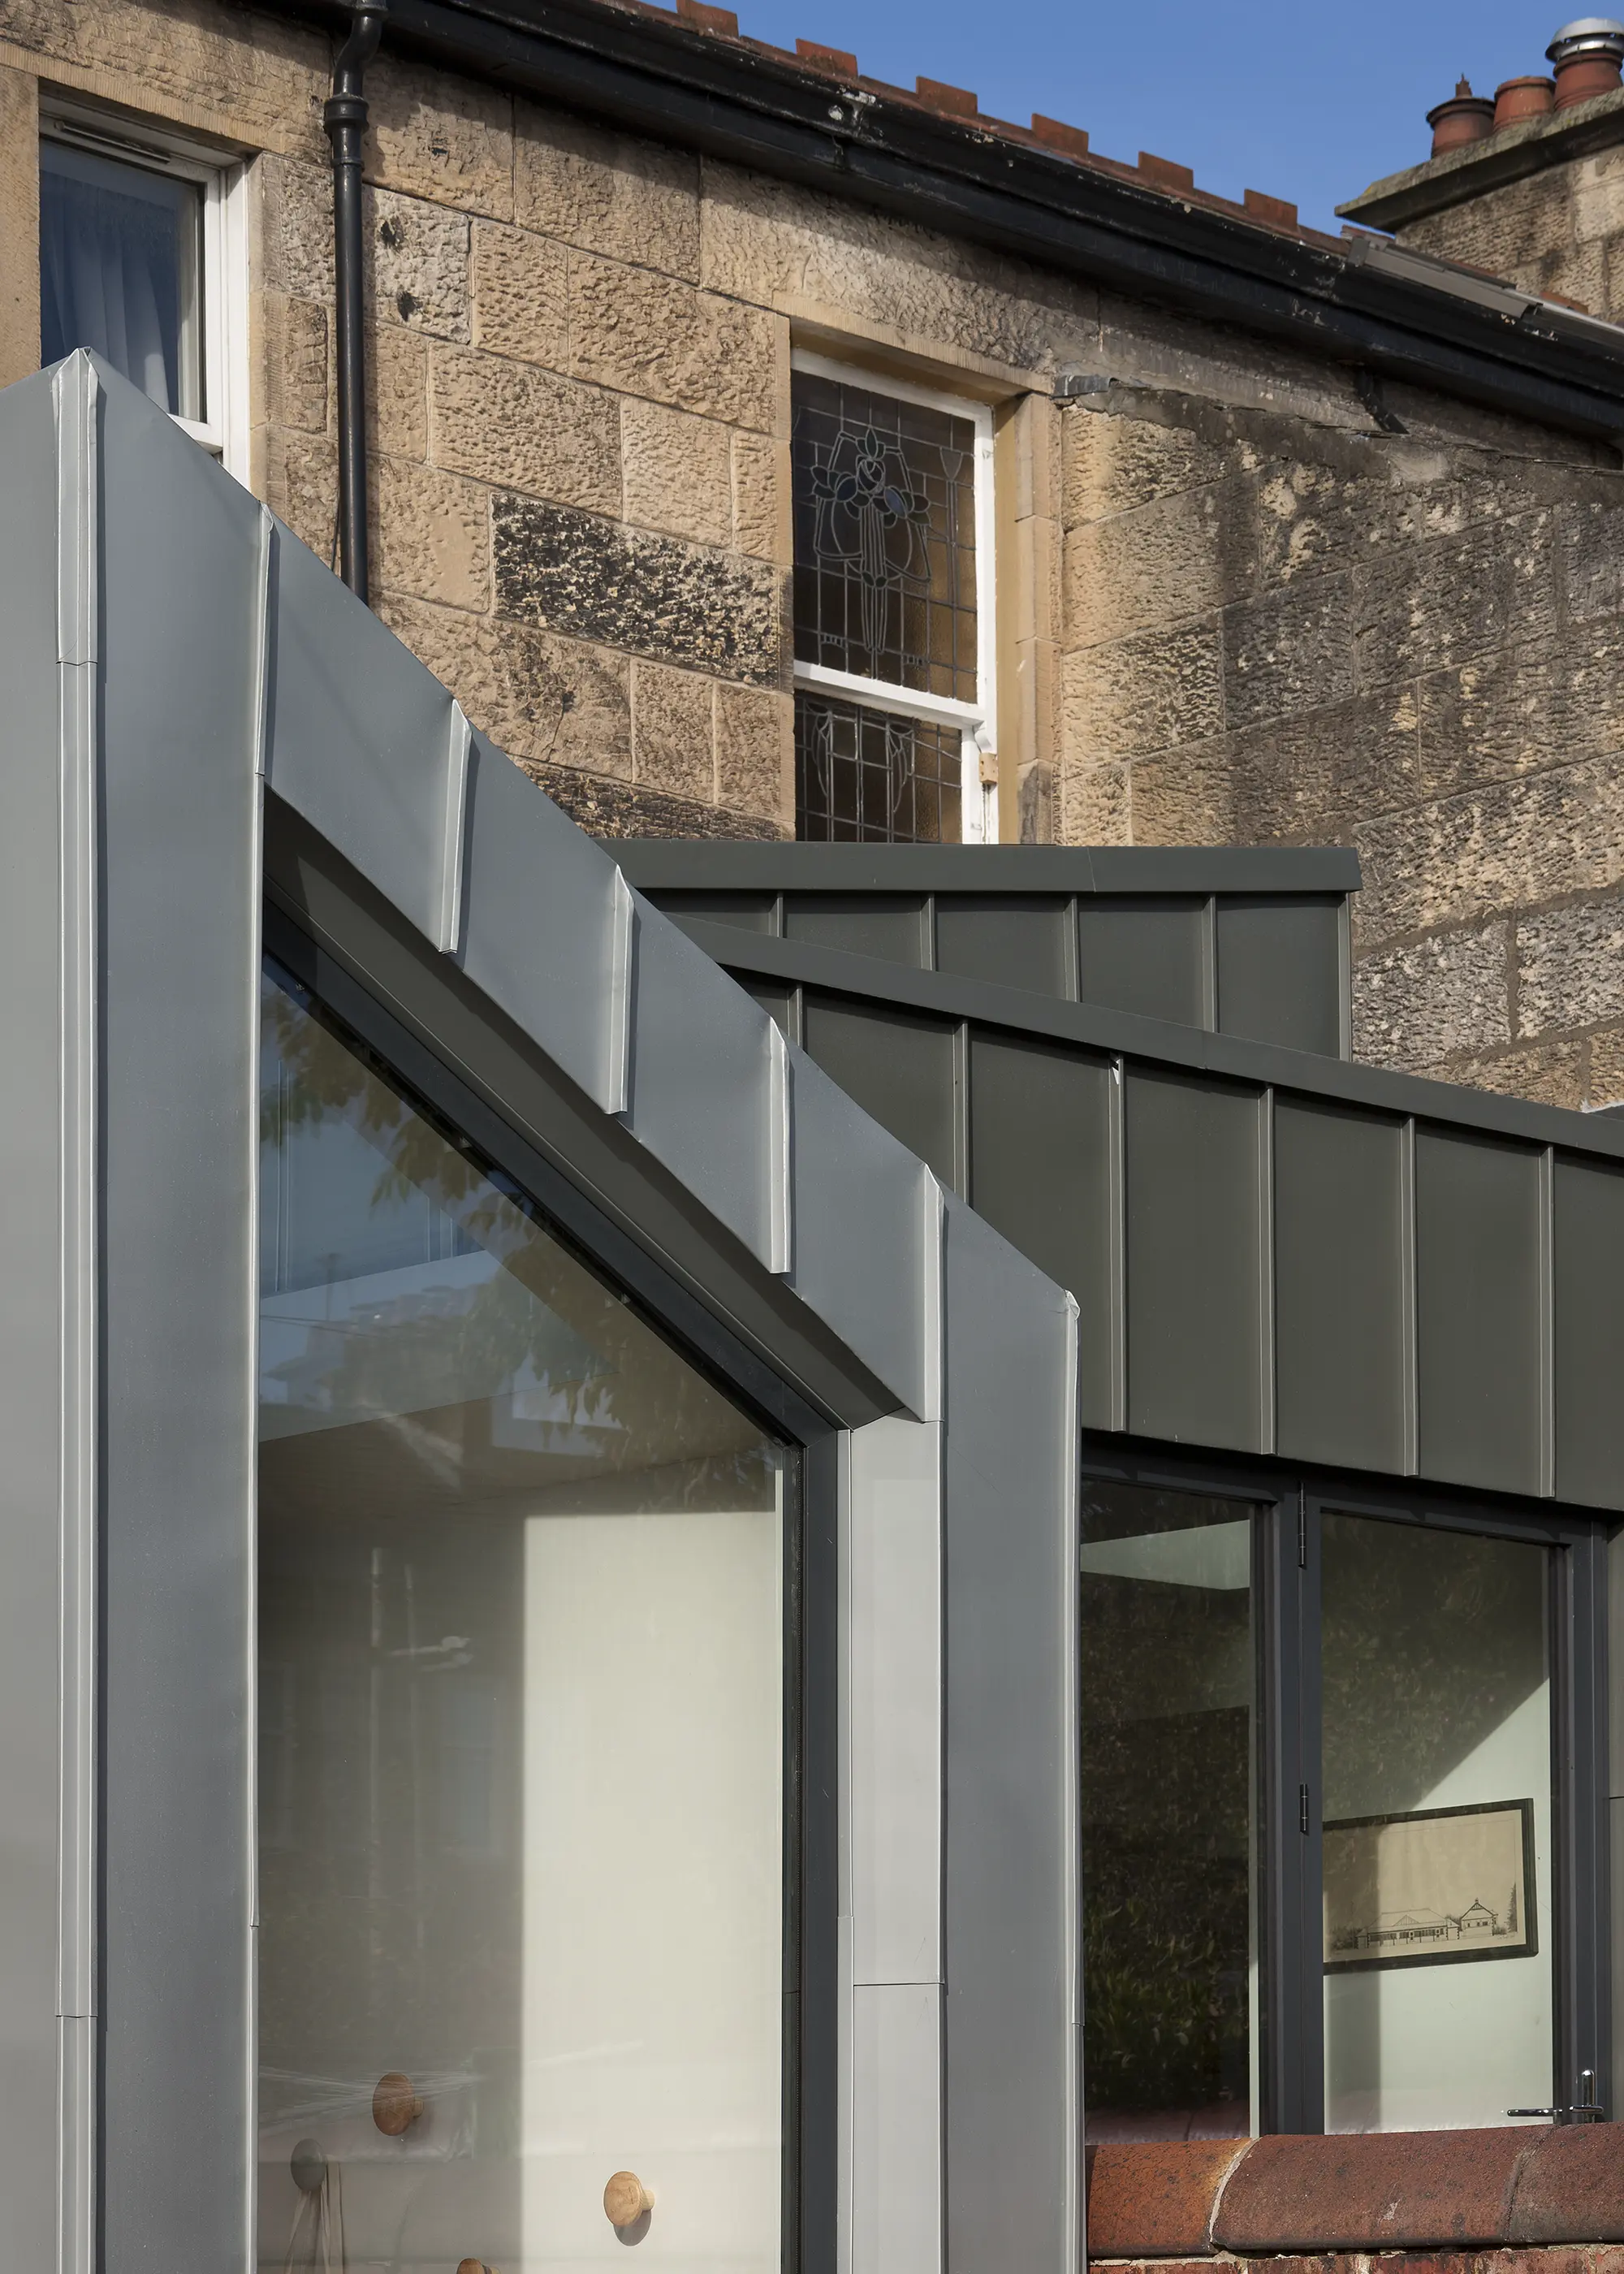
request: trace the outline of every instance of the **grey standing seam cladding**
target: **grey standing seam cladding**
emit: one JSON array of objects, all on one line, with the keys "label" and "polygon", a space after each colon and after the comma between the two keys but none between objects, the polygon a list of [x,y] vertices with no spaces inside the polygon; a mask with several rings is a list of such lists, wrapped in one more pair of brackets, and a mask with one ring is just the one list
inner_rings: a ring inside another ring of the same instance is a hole
[{"label": "grey standing seam cladding", "polygon": [[0,926],[6,968],[6,1065],[12,1105],[0,1119],[0,1172],[7,1196],[7,1268],[0,1282],[5,1458],[4,1495],[6,1583],[0,1590],[0,1748],[5,1796],[0,1862],[0,2201],[5,2204],[8,2246],[19,2265],[56,2265],[57,2152],[58,1514],[61,1488],[61,1142],[58,1016],[58,678],[54,564],[56,554],[56,441],[50,387],[0,392],[0,461],[8,469],[0,541]]},{"label": "grey standing seam cladding", "polygon": [[[98,771],[103,976],[82,1038],[99,1066],[105,1106],[96,1225],[104,1588],[102,1902],[104,2075],[99,2246],[107,2269],[240,2265],[252,2252],[253,1504],[259,858],[273,808],[334,858],[306,882],[335,924],[360,909],[336,881],[347,870],[392,907],[371,944],[445,1020],[410,1028],[455,1068],[469,1056],[568,1089],[626,1176],[639,1147],[652,1191],[682,1179],[691,1216],[773,1304],[805,1306],[810,1343],[841,1338],[851,1379],[876,1382],[904,1412],[944,1421],[948,1614],[959,1644],[944,1698],[952,1810],[944,1895],[951,1958],[945,2075],[948,2213],[963,2263],[996,2255],[1011,2274],[1075,2274],[1080,2245],[1070,1670],[1076,1413],[1069,1300],[962,1208],[945,1239],[936,1181],[654,911],[638,911],[612,862],[477,740],[417,663],[279,527],[152,403],[82,352],[65,368],[103,392],[100,542],[104,632]],[[11,2123],[0,2150],[9,2234],[43,2264],[56,2257],[58,2030],[49,2004],[61,1909],[55,1685],[60,1503],[62,1212],[41,1204],[14,1229],[6,1292],[9,1476],[16,1509],[0,1598],[9,1786],[0,1998]],[[51,373],[0,395],[9,514],[0,530],[0,650],[9,667],[0,794],[14,961],[6,1001],[7,1065],[45,1101],[56,1096],[61,945]],[[11,1117],[1,1139],[17,1191],[59,1192],[62,1135],[48,1108]],[[72,2274],[90,2274],[90,2228],[70,2239]],[[732,1119],[718,1145],[702,1105],[712,1095]]]},{"label": "grey standing seam cladding", "polygon": [[[921,1018],[958,1028],[959,1153],[968,1161],[968,1197],[1079,1304],[1079,1392],[1086,1425],[1205,1445],[1624,1510],[1624,1421],[1609,1360],[1624,1321],[1624,1123],[1310,1054],[718,925],[694,924],[693,937],[788,1018],[798,1009],[816,1054],[819,1019],[830,1005],[912,1032]],[[1079,1102],[1101,1065],[1122,1082],[1124,1145]],[[876,1040],[869,1108],[883,1118],[902,1103]],[[1126,1411],[1119,1407],[1116,1373],[1126,1344]],[[935,1115],[950,1106],[945,1053]],[[910,1093],[914,1126],[931,1111]]]}]

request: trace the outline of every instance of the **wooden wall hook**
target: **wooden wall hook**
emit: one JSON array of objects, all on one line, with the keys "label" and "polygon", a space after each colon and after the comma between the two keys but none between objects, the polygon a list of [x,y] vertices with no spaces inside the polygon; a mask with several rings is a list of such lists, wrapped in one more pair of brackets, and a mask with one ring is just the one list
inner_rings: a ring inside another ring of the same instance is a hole
[{"label": "wooden wall hook", "polygon": [[634,2172],[622,2170],[612,2175],[604,2190],[604,2208],[611,2224],[619,2230],[630,2226],[643,2214],[654,2207],[654,2196]]},{"label": "wooden wall hook", "polygon": [[389,2137],[401,2137],[423,2112],[424,2102],[407,2076],[399,2072],[388,2072],[380,2078],[372,2097],[372,2110],[374,2124],[380,2133]]}]

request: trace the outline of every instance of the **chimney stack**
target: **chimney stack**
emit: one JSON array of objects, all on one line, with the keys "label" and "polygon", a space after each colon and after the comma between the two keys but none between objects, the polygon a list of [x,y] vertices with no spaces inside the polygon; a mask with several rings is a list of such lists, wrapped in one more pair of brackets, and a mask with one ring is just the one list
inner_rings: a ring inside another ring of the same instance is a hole
[{"label": "chimney stack", "polygon": [[1606,19],[1581,19],[1563,26],[1545,52],[1555,72],[1554,109],[1559,111],[1620,88],[1624,55],[1624,25]]}]

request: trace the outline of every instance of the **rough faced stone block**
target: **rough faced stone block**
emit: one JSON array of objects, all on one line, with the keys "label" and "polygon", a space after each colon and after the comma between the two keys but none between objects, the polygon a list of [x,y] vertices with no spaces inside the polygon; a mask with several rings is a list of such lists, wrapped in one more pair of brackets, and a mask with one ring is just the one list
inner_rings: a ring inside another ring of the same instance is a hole
[{"label": "rough faced stone block", "polygon": [[392,456],[374,459],[375,572],[380,585],[460,608],[484,611],[490,604],[489,492],[463,478]]},{"label": "rough faced stone block", "polygon": [[260,290],[321,304],[330,303],[334,294],[332,185],[331,169],[267,152],[252,163],[249,179],[256,221],[257,282]]},{"label": "rough faced stone block", "polygon": [[1624,1103],[1624,1030],[1592,1035],[1588,1043],[1589,1070],[1584,1103],[1593,1110]]},{"label": "rough faced stone block", "polygon": [[1405,232],[1407,242],[1515,282],[1527,290],[1538,289],[1532,274],[1549,249],[1572,241],[1575,226],[1572,192],[1564,169],[1553,169],[1530,177],[1426,218]]},{"label": "rough faced stone block", "polygon": [[523,364],[472,351],[436,350],[430,372],[432,455],[438,464],[480,479],[618,515],[622,498],[618,405],[613,397]]},{"label": "rough faced stone block", "polygon": [[703,215],[702,282],[721,293],[788,313],[816,311],[822,321],[851,315],[901,343],[966,350],[1018,368],[1041,369],[1088,357],[1099,344],[1098,301],[1093,288],[813,191],[706,161]]},{"label": "rough faced stone block", "polygon": [[1401,550],[1365,570],[1357,640],[1360,683],[1374,687],[1408,675],[1450,667],[1515,640],[1549,637],[1556,621],[1554,516],[1542,512],[1469,530],[1458,538]]},{"label": "rough faced stone block", "polygon": [[1355,907],[1361,933],[1373,942],[1389,935],[1481,919],[1507,906],[1606,889],[1624,877],[1624,772],[1615,760],[1558,768],[1362,825],[1353,832],[1365,879]]},{"label": "rough faced stone block", "polygon": [[1568,761],[1611,756],[1624,747],[1624,624],[1602,620],[1557,640],[1505,649],[1447,674],[1427,677],[1419,685],[1419,712],[1422,759],[1418,787],[1425,795],[1447,794],[1542,770],[1555,757]]},{"label": "rough faced stone block", "polygon": [[1252,586],[1255,553],[1248,498],[1243,485],[1222,485],[1170,495],[1107,520],[1078,526],[1066,535],[1063,646],[1085,646],[1217,612],[1227,604],[1246,598]]},{"label": "rough faced stone block", "polygon": [[[1615,237],[1624,232],[1624,154],[1613,148],[1582,162],[1571,169],[1571,232],[1581,242]],[[1553,234],[1546,242],[1560,246],[1563,237]],[[1547,207],[1545,217],[1554,220],[1555,213]]]},{"label": "rough faced stone block", "polygon": [[777,684],[781,668],[784,580],[765,565],[651,534],[625,530],[596,516],[509,494],[494,501],[497,612],[568,634],[758,684]]},{"label": "rough faced stone block", "polygon": [[632,765],[628,661],[515,624],[463,614],[387,593],[379,599],[378,613],[395,633],[455,694],[472,723],[515,758],[531,763],[566,758],[599,772],[629,776]]},{"label": "rough faced stone block", "polygon": [[620,405],[625,518],[635,524],[718,546],[729,544],[733,518],[731,434],[726,425],[628,395]]},{"label": "rough faced stone block", "polygon": [[679,279],[581,252],[569,261],[571,363],[576,375],[738,425],[769,432],[773,425],[777,386],[775,325],[763,312],[696,289]]},{"label": "rough faced stone block", "polygon": [[567,255],[560,245],[526,231],[477,221],[473,226],[471,249],[473,340],[477,347],[560,372],[566,368],[568,355]]},{"label": "rough faced stone block", "polygon": [[1531,1037],[1553,1028],[1583,1027],[1624,1016],[1624,903],[1615,898],[1598,903],[1579,904],[1519,918],[1516,926],[1518,1035]]},{"label": "rough faced stone block", "polygon": [[282,429],[267,430],[263,476],[265,502],[322,561],[334,558],[336,528],[337,493],[336,453],[331,440]]},{"label": "rough faced stone block", "polygon": [[1221,633],[1209,623],[1169,632],[1149,632],[1064,655],[1062,664],[1063,730],[1065,764],[1070,769],[1131,758],[1185,742],[1204,741],[1222,733],[1225,719]]},{"label": "rough faced stone block", "polygon": [[793,558],[791,512],[792,479],[789,443],[746,431],[734,431],[732,442],[733,544],[740,552],[789,568]]},{"label": "rough faced stone block", "polygon": [[1207,742],[1183,746],[1139,762],[1133,770],[1136,832],[1156,843],[1346,842],[1364,815],[1390,812],[1413,799],[1418,764],[1416,712],[1412,693],[1404,688],[1276,721]]},{"label": "rough faced stone block", "polygon": [[1090,2258],[1175,2257],[1209,2252],[1213,2215],[1225,2182],[1252,2144],[1248,2139],[1208,2142],[1102,2142],[1089,2155],[1086,2218]]},{"label": "rough faced stone block", "polygon": [[1461,1086],[1579,1111],[1590,1101],[1585,1064],[1589,1045],[1580,1039],[1564,1042],[1512,1050],[1485,1058],[1470,1057],[1418,1069],[1428,1077]]},{"label": "rough faced stone block", "polygon": [[38,121],[37,83],[30,74],[0,68],[0,385],[8,384],[38,369],[40,354]]},{"label": "rough faced stone block", "polygon": [[645,263],[669,275],[696,282],[699,271],[699,164],[695,157],[521,102],[516,109],[515,154],[515,219],[528,229],[601,254]]},{"label": "rough faced stone block", "polygon": [[370,446],[390,455],[421,461],[428,456],[427,391],[429,348],[425,340],[398,325],[378,322],[372,332],[368,374],[368,420]]},{"label": "rough faced stone block", "polygon": [[382,186],[466,212],[510,218],[513,207],[512,100],[497,89],[409,62],[386,49],[369,69],[365,81],[370,116],[365,153],[367,175]]},{"label": "rough faced stone block", "polygon": [[713,683],[708,677],[640,659],[632,666],[634,776],[639,784],[709,804],[716,800],[712,724]]},{"label": "rough faced stone block", "polygon": [[581,826],[600,839],[659,837],[772,841],[788,834],[766,820],[731,812],[722,808],[683,800],[563,765],[531,763],[523,768]]},{"label": "rough faced stone block", "polygon": [[1576,622],[1618,614],[1624,607],[1624,501],[1616,507],[1575,502],[1562,513],[1562,553],[1568,618]]},{"label": "rough faced stone block", "polygon": [[1138,841],[1136,807],[1132,787],[1137,769],[1127,766],[1096,766],[1081,772],[1063,772],[1059,786],[1059,842],[1073,845],[1116,845]]},{"label": "rough faced stone block", "polygon": [[793,832],[794,816],[793,699],[788,693],[753,689],[719,681],[715,683],[715,730],[718,800],[725,807],[768,818]]},{"label": "rough faced stone block", "polygon": [[465,342],[470,337],[469,263],[470,223],[464,215],[440,208],[420,199],[378,190],[368,198],[368,235],[373,296],[387,305],[393,319],[405,327],[445,340]]},{"label": "rough faced stone block", "polygon": [[1352,986],[1354,1056],[1367,1062],[1422,1071],[1448,1058],[1500,1047],[1511,1042],[1507,928],[1498,923],[1479,930],[1449,932],[1362,959],[1354,967]]},{"label": "rough faced stone block", "polygon": [[270,294],[255,294],[250,303],[250,328],[254,350],[251,420],[317,433],[326,433],[328,422],[327,312],[321,305]]},{"label": "rough faced stone block", "polygon": [[1231,728],[1244,728],[1267,719],[1314,710],[1352,697],[1356,687],[1355,635],[1357,611],[1354,591],[1346,578],[1320,576],[1226,611],[1222,619],[1225,714]]},{"label": "rough faced stone block", "polygon": [[1238,468],[1242,455],[1238,448],[1198,436],[1186,428],[1105,410],[1096,411],[1079,404],[1061,410],[1063,517],[1067,528],[1128,511],[1162,498],[1221,481]]}]

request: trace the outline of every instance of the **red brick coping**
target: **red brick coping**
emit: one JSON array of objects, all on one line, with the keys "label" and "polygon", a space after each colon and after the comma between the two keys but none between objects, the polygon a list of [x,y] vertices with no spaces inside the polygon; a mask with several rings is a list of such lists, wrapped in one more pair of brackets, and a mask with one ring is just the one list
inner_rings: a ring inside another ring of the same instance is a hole
[{"label": "red brick coping", "polygon": [[[1470,2254],[1486,2254],[1480,2274],[1516,2274],[1531,2246],[1624,2243],[1624,2125],[1596,2124],[1361,2135],[1278,2135],[1251,2141],[1103,2143],[1088,2150],[1087,2245],[1091,2262],[1294,2256],[1328,2260],[1391,2252],[1443,2253],[1412,2274],[1470,2274]],[[1607,2251],[1593,2267],[1583,2250],[1539,2251],[1540,2274],[1624,2274],[1624,2254]],[[1355,2274],[1327,2264],[1323,2274]]]}]

